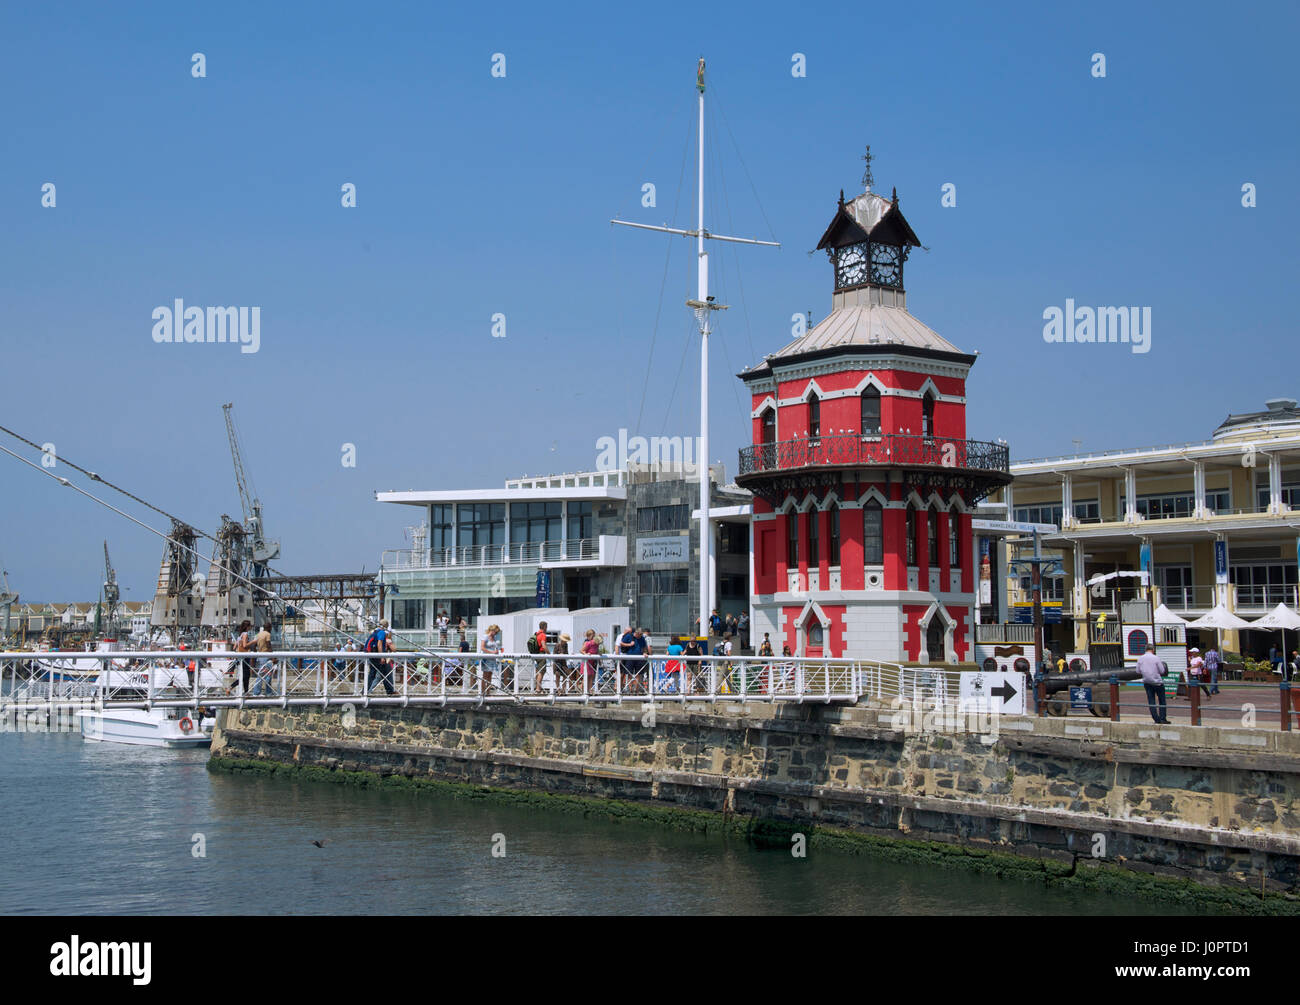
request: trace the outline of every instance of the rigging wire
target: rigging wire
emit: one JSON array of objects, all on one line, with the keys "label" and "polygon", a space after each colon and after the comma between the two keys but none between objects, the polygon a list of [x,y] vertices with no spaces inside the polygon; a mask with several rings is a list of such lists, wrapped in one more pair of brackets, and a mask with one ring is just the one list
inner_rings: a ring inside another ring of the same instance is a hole
[{"label": "rigging wire", "polygon": [[[650,346],[647,358],[646,368],[648,372],[652,368],[655,347],[664,303],[664,294],[669,273],[673,242],[669,240],[665,258],[665,263]],[[684,173],[689,149],[690,129],[688,128],[683,149],[682,160],[671,222],[676,224],[684,178]],[[639,435],[649,383],[644,384],[636,423],[634,427],[634,435]]]},{"label": "rigging wire", "polygon": [[[64,477],[42,467],[0,444],[0,451],[11,456],[42,474],[73,490],[166,541],[189,552],[200,561],[206,560],[236,580],[248,585],[254,592],[270,600],[283,600],[279,595],[217,561],[215,551],[211,559],[207,559],[194,548],[187,546],[91,493]],[[187,523],[90,471],[60,456],[60,462],[176,523],[190,527],[196,535],[217,542],[213,536]],[[415,644],[414,640],[389,629],[394,637],[412,644],[417,654],[445,663],[445,657]],[[315,620],[331,631],[338,631],[354,643],[361,640],[344,629],[334,629],[323,616],[302,610],[302,614]],[[7,427],[0,426],[1,431],[41,452],[41,447]],[[335,599],[311,589],[312,599],[329,600]],[[363,609],[359,616],[371,625],[383,619],[370,618]],[[514,698],[511,693],[484,678],[488,686]],[[466,672],[477,676],[481,672],[462,665]],[[276,571],[267,565],[268,572]]]}]

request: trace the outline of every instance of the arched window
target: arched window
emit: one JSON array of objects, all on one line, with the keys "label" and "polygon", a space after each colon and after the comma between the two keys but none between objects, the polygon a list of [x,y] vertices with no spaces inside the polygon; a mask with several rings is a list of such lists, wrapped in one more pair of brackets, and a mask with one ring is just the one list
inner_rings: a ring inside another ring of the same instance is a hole
[{"label": "arched window", "polygon": [[811,397],[809,403],[810,412],[809,425],[809,437],[814,440],[820,436],[820,398],[814,393]]},{"label": "arched window", "polygon": [[828,557],[830,566],[836,567],[840,566],[840,510],[837,503],[832,503],[829,509],[828,519],[829,523],[829,553]]},{"label": "arched window", "polygon": [[861,431],[863,435],[871,436],[880,435],[881,431],[881,396],[879,390],[872,386],[868,386],[861,395]]},{"label": "arched window", "polygon": [[928,565],[933,570],[937,570],[939,566],[938,514],[937,508],[932,505],[928,512],[927,519],[928,545]]},{"label": "arched window", "polygon": [[916,511],[913,505],[909,503],[906,510],[906,559],[908,567],[917,567],[917,528]]},{"label": "arched window", "polygon": [[772,444],[776,442],[776,410],[772,407],[763,412],[762,416],[761,437],[762,444],[767,445]]},{"label": "arched window", "polygon": [[808,539],[809,543],[808,552],[808,564],[810,569],[817,567],[820,561],[820,545],[819,534],[820,514],[815,506],[809,510],[807,517],[809,526]]},{"label": "arched window", "polygon": [[929,438],[934,437],[934,414],[935,400],[932,392],[927,391],[923,399],[922,433],[924,437]]},{"label": "arched window", "polygon": [[799,521],[799,516],[797,509],[788,511],[786,517],[788,529],[787,548],[787,564],[790,569],[796,569],[798,565]]},{"label": "arched window", "polygon": [[879,502],[873,500],[866,503],[863,507],[864,529],[864,565],[878,565],[883,563],[883,509]]},{"label": "arched window", "polygon": [[961,568],[962,562],[960,543],[960,514],[956,509],[949,511],[949,531],[950,567],[955,570]]}]

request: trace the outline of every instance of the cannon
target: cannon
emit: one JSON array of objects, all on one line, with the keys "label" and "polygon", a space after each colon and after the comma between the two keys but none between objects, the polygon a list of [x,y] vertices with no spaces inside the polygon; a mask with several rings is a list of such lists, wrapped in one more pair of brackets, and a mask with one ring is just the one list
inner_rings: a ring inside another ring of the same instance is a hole
[{"label": "cannon", "polygon": [[[1068,713],[1070,703],[1068,696],[1068,688],[1087,684],[1108,683],[1112,677],[1121,682],[1136,680],[1140,678],[1138,670],[1119,667],[1104,667],[1086,670],[1082,660],[1076,659],[1070,662],[1070,669],[1063,673],[1049,673],[1041,678],[1047,695],[1047,710],[1050,715],[1062,716]],[[1104,690],[1094,689],[1089,711],[1096,717],[1108,718],[1110,714],[1109,687]],[[1052,696],[1066,691],[1066,698]]]}]

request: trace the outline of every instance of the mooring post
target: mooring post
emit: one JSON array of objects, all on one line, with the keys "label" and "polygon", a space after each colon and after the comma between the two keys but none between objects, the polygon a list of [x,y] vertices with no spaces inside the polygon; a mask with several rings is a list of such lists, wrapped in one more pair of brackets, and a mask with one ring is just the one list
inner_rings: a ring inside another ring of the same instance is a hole
[{"label": "mooring post", "polygon": [[1045,714],[1047,696],[1046,685],[1045,681],[1041,680],[1037,684],[1035,690],[1035,694],[1036,714],[1041,717]]},{"label": "mooring post", "polygon": [[1119,693],[1119,683],[1116,675],[1112,674],[1109,679],[1110,707],[1110,720],[1116,722],[1120,721]]},{"label": "mooring post", "polygon": [[1199,681],[1199,677],[1192,679],[1189,674],[1189,682],[1188,684],[1191,709],[1191,725],[1196,726],[1201,725],[1200,688],[1193,681]]},{"label": "mooring post", "polygon": [[1291,727],[1291,696],[1290,692],[1291,688],[1290,682],[1284,680],[1279,684],[1281,700],[1281,729],[1284,731],[1290,731]]}]

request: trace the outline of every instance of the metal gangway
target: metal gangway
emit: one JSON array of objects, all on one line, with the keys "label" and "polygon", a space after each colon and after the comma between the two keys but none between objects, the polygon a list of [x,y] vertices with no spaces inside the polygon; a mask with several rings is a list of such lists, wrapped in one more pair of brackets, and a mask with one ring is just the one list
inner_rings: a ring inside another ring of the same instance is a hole
[{"label": "metal gangway", "polygon": [[887,700],[912,691],[911,671],[896,664],[869,660],[796,657],[566,655],[411,652],[283,651],[259,653],[172,651],[142,652],[0,652],[0,713],[12,714],[15,709],[73,704],[105,708],[221,708],[371,706],[472,706],[488,704],[619,704],[630,701],[703,706],[721,701],[748,702],[850,704],[874,697]]}]

